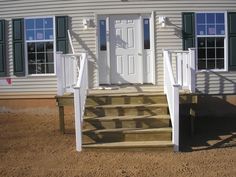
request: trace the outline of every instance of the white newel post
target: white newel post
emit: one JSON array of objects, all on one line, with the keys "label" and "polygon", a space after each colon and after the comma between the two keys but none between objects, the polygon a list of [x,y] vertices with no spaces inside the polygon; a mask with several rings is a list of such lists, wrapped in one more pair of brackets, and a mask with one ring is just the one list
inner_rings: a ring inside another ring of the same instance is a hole
[{"label": "white newel post", "polygon": [[75,88],[74,93],[74,102],[75,118],[75,127],[76,143],[76,150],[80,152],[82,151],[82,128],[81,119],[82,113],[80,107],[81,109],[81,101],[80,92],[80,88]]},{"label": "white newel post", "polygon": [[196,59],[195,50],[194,48],[190,48],[189,51],[189,60],[190,68],[189,66],[190,70],[190,81],[189,86],[190,86],[189,90],[193,93],[195,93],[196,87]]},{"label": "white newel post", "polygon": [[56,55],[56,67],[57,83],[57,95],[61,96],[63,95],[65,90],[63,89],[65,89],[64,86],[64,63],[63,59],[64,60],[62,56],[62,52],[57,52]]},{"label": "white newel post", "polygon": [[174,89],[173,90],[172,96],[173,94],[173,100],[174,104],[172,104],[173,106],[174,117],[173,121],[174,120],[172,128],[173,128],[173,138],[174,150],[175,152],[179,152],[179,120],[180,122],[179,117],[179,85],[173,85]]}]

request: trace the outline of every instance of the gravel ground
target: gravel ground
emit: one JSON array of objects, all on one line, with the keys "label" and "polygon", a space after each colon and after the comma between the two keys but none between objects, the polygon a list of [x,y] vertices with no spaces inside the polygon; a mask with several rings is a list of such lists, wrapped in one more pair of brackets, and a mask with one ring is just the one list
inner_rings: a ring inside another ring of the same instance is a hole
[{"label": "gravel ground", "polygon": [[75,140],[73,134],[68,134],[62,135],[58,129],[58,120],[57,116],[48,114],[0,113],[0,177],[34,177],[38,176],[47,177],[112,177],[144,177],[148,176],[153,177],[159,176],[161,177],[170,176],[177,177],[181,176],[186,177],[194,176],[198,177],[202,176],[211,177],[236,177],[236,146],[220,148],[215,147],[206,149],[192,148],[193,150],[189,152],[176,153],[170,152],[103,152],[102,150],[92,151],[84,151],[81,153],[75,152]]}]

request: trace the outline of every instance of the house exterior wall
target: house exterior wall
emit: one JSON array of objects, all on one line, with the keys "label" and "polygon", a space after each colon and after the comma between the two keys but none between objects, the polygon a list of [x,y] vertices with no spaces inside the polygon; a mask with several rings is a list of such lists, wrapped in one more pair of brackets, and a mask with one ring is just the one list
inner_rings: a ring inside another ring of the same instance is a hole
[{"label": "house exterior wall", "polygon": [[[69,0],[65,1],[47,0],[34,1],[32,0],[22,0],[18,1],[0,1],[0,18],[7,20],[7,34],[8,52],[7,52],[9,60],[8,65],[9,75],[12,79],[12,85],[1,86],[0,91],[0,97],[5,95],[33,95],[37,94],[48,95],[56,95],[56,76],[33,76],[17,77],[13,76],[12,38],[12,28],[11,19],[18,18],[41,16],[57,16],[65,15],[69,16],[70,22],[70,29],[71,31],[73,44],[76,52],[80,52],[87,51],[89,59],[90,86],[93,87],[98,85],[98,77],[96,47],[96,27],[91,28],[84,30],[82,23],[83,18],[90,18],[94,20],[96,26],[96,17],[100,14],[125,14],[129,13],[140,14],[154,12],[155,20],[154,20],[155,41],[156,85],[163,85],[163,58],[162,49],[168,49],[174,51],[182,50],[182,41],[181,36],[182,18],[181,13],[184,12],[211,11],[236,11],[236,5],[235,0],[172,0],[168,1],[160,0],[155,1],[151,0],[146,0],[142,1],[138,0],[129,0],[125,3],[120,0]],[[232,72],[199,72],[196,79],[197,89],[200,93],[204,93],[208,94],[215,93],[236,93],[236,72],[230,71]],[[166,27],[162,28],[158,21],[159,16],[164,16],[168,18],[168,22]]]}]

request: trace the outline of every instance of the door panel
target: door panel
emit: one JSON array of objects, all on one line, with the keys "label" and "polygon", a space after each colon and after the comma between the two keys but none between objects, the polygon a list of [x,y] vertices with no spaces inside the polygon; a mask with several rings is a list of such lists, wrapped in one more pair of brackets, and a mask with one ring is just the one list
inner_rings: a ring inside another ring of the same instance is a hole
[{"label": "door panel", "polygon": [[124,73],[123,70],[124,66],[123,68],[123,62],[124,64],[122,56],[117,56],[117,60],[116,58],[117,64],[117,73],[122,75]]},{"label": "door panel", "polygon": [[128,35],[127,33],[128,37],[128,48],[134,48],[134,44],[135,46],[134,41],[134,30],[135,29],[131,28],[126,29],[128,30]]},{"label": "door panel", "polygon": [[134,56],[128,56],[128,73],[131,74],[135,74],[136,73],[135,70],[135,61]]}]

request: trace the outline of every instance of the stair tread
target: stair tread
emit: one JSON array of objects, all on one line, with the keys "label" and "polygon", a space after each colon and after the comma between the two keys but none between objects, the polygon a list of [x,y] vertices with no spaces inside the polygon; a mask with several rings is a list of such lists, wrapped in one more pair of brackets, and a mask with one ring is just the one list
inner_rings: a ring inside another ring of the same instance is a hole
[{"label": "stair tread", "polygon": [[142,133],[161,132],[165,131],[166,132],[172,132],[172,128],[170,127],[165,127],[161,128],[150,128],[146,129],[140,128],[123,128],[107,129],[98,129],[100,130],[94,129],[95,130],[91,129],[87,129],[83,130],[83,133],[88,132],[93,132],[97,134],[100,133],[107,133],[111,132],[116,133],[120,132],[125,133]]},{"label": "stair tread", "polygon": [[83,145],[83,147],[97,148],[130,148],[128,147],[132,148],[149,147],[172,147],[173,145],[174,144],[170,141],[135,141],[129,142],[129,141],[127,142],[120,142],[104,143],[88,144]]},{"label": "stair tread", "polygon": [[140,107],[168,107],[168,104],[166,103],[159,103],[157,104],[126,104],[110,105],[96,105],[98,106],[90,105],[86,105],[86,108],[118,108],[123,107],[127,108]]},{"label": "stair tread", "polygon": [[136,116],[111,116],[95,117],[84,117],[85,122],[87,120],[101,120],[105,121],[108,120],[106,121],[117,120],[130,120],[145,119],[170,119],[170,115],[164,114],[165,115],[160,115],[152,116],[148,115]]},{"label": "stair tread", "polygon": [[88,96],[89,97],[110,97],[110,96],[114,97],[118,97],[122,96],[120,97],[127,96],[129,97],[134,96],[167,96],[163,93],[165,92],[161,92],[162,91],[158,92],[153,92],[155,93],[151,92],[135,93],[95,93],[97,94],[93,93],[89,93]]}]

